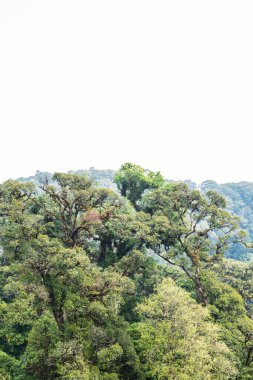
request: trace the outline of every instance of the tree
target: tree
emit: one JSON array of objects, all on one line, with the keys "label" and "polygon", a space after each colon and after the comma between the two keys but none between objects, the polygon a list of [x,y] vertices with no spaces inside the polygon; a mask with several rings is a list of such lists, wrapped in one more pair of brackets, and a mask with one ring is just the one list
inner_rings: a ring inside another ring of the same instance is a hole
[{"label": "tree", "polygon": [[43,216],[46,223],[48,233],[52,236],[59,238],[68,246],[73,247],[77,245],[81,245],[88,239],[93,236],[96,226],[100,224],[104,204],[116,202],[118,197],[109,189],[99,189],[92,186],[92,181],[86,177],[72,174],[57,173],[53,176],[54,184],[43,183],[41,187],[44,193],[36,200],[37,206]]},{"label": "tree", "polygon": [[178,265],[189,277],[194,283],[198,299],[204,304],[209,303],[207,299],[201,278],[204,270],[212,267],[216,261],[220,259],[231,243],[242,242],[245,236],[244,232],[239,229],[239,223],[238,218],[230,215],[225,209],[226,203],[223,197],[211,191],[204,196],[197,190],[190,190],[188,186],[182,183],[177,184],[168,184],[159,189],[151,191],[142,198],[141,208],[151,215],[149,223],[153,236],[153,241],[149,246],[153,249],[156,254],[171,265]]},{"label": "tree", "polygon": [[161,172],[154,172],[144,169],[140,166],[129,163],[124,163],[121,167],[118,172],[116,172],[114,179],[120,191],[122,196],[127,197],[132,203],[137,210],[139,209],[138,202],[145,190],[156,188],[160,187],[164,182],[164,180],[160,173]]},{"label": "tree", "polygon": [[208,313],[207,309],[200,306],[184,291],[176,286],[172,280],[167,279],[158,287],[156,293],[152,295],[145,301],[137,307],[141,320],[132,326],[132,335],[135,342],[136,348],[148,378],[153,379],[189,380],[194,378],[194,380],[216,380],[235,379],[237,374],[235,358],[232,353],[219,338],[219,332],[216,326],[208,320]]},{"label": "tree", "polygon": [[230,259],[225,259],[215,265],[213,268],[219,279],[233,287],[240,294],[244,300],[247,313],[251,318],[253,314],[253,296],[252,292],[253,284],[253,266],[252,262],[242,262]]}]

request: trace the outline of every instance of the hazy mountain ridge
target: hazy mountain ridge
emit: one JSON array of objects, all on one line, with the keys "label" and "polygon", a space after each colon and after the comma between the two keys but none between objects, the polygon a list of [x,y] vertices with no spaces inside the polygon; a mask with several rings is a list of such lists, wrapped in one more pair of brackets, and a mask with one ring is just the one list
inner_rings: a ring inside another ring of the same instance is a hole
[{"label": "hazy mountain ridge", "polygon": [[[111,188],[116,189],[116,185],[113,182],[113,178],[115,173],[116,172],[110,169],[106,170],[99,170],[92,167],[87,170],[71,170],[66,173],[71,174],[77,174],[87,176],[99,184],[99,186],[107,188]],[[39,185],[46,177],[50,183],[52,181],[53,173],[47,172],[37,171],[36,174],[28,177],[21,177],[17,179],[18,181],[25,182],[33,182],[38,185]]]}]

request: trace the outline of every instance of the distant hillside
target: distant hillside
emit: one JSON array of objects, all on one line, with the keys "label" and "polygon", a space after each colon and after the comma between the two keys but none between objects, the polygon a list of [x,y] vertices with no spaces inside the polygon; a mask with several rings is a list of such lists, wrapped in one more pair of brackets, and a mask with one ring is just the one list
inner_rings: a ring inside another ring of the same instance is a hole
[{"label": "distant hillside", "polygon": [[[241,227],[248,232],[250,241],[253,241],[253,182],[244,182],[232,183],[218,184],[214,181],[209,180],[202,183],[200,189],[203,193],[211,189],[223,195],[227,200],[228,205],[228,209],[230,212],[239,216],[241,220]],[[246,253],[246,249],[241,246],[234,246],[229,253],[231,257],[236,258],[242,258]]]},{"label": "distant hillside", "polygon": [[[253,242],[253,183],[249,182],[229,183],[219,184],[211,180],[207,180],[202,183],[199,188],[201,192],[205,193],[207,191],[211,189],[216,191],[221,194],[227,199],[228,205],[228,210],[232,213],[238,215],[241,219],[241,227],[247,231],[249,235],[249,239]],[[74,173],[82,175],[86,175],[95,181],[100,187],[111,188],[117,191],[116,184],[112,181],[115,173],[113,170],[99,170],[92,167],[87,170],[69,171],[69,173]],[[31,181],[37,184],[41,183],[46,176],[50,182],[52,179],[53,173],[37,171],[35,175],[26,178],[22,177],[17,179],[22,182]],[[248,251],[240,245],[240,247],[236,245],[230,251],[228,255],[230,257],[243,259],[242,258],[246,257]],[[197,188],[197,184],[189,180],[185,181],[191,189]]]},{"label": "distant hillside", "polygon": [[[100,170],[92,167],[87,170],[68,171],[68,173],[72,174],[76,174],[85,175],[92,179],[93,180],[101,187],[107,188],[111,188],[117,191],[117,187],[113,180],[114,175],[114,171],[109,169],[107,170]],[[29,182],[31,181],[38,185],[46,178],[51,182],[52,180],[53,174],[48,172],[45,172],[37,171],[35,175],[34,176],[26,177],[22,177],[18,178],[19,181],[24,182]]]}]

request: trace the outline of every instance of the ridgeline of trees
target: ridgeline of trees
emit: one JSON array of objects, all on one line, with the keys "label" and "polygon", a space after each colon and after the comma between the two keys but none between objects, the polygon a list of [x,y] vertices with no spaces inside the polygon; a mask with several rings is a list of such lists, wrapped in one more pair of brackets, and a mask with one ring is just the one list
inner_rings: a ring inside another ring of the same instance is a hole
[{"label": "ridgeline of trees", "polygon": [[[247,232],[248,238],[249,241],[253,241],[253,182],[245,182],[218,184],[214,181],[208,180],[203,182],[199,187],[199,190],[203,193],[212,190],[222,195],[226,198],[227,210],[231,213],[240,217],[240,225],[243,230]],[[118,190],[115,184],[114,179],[115,172],[112,170],[100,170],[93,168],[88,170],[70,171],[69,173],[88,176],[90,178],[101,187],[110,188],[117,192]],[[244,261],[251,258],[252,251],[249,251],[246,246],[240,245],[242,246],[231,246],[226,252],[226,256],[234,259]],[[50,181],[52,180],[53,174],[44,172],[37,171],[36,175],[26,178],[20,178],[19,180],[23,182],[31,181],[38,185],[46,178]],[[196,184],[190,180],[183,181],[194,191],[198,188]],[[171,180],[166,180],[166,182],[175,182]]]},{"label": "ridgeline of trees", "polygon": [[[100,187],[93,181],[98,181],[100,176],[94,168],[87,172],[47,175],[37,172],[37,179],[30,182],[8,180],[0,186],[0,379],[35,380],[65,379],[80,380],[154,379],[161,380],[249,380],[253,378],[253,293],[253,263],[225,259],[225,252],[245,247],[248,252],[251,247],[237,217],[228,212],[225,198],[207,185],[202,192],[184,183],[168,183],[161,175],[127,162],[116,173],[108,171],[109,182]],[[119,191],[115,192],[109,185],[113,175]]]}]

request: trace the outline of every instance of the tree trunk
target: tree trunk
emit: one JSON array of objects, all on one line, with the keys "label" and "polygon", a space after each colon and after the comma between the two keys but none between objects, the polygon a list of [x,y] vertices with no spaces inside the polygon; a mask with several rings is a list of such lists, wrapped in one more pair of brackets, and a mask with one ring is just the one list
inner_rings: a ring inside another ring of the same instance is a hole
[{"label": "tree trunk", "polygon": [[203,306],[207,306],[208,302],[207,296],[206,296],[204,288],[198,275],[195,278],[195,287],[196,291],[199,301]]}]

